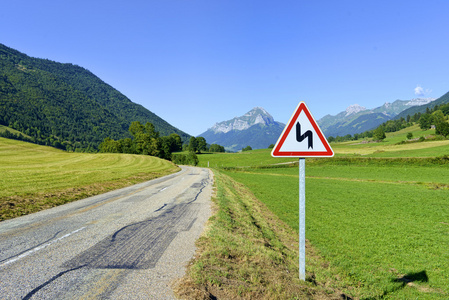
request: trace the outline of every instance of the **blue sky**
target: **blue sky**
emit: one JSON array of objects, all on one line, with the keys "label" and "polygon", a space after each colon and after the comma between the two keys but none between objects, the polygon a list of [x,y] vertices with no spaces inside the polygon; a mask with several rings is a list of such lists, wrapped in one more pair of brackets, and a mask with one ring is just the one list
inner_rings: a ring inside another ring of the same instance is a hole
[{"label": "blue sky", "polygon": [[278,121],[286,123],[300,101],[305,101],[316,120],[327,114],[335,115],[353,103],[372,108],[398,99],[406,100],[418,97],[439,97],[449,91],[449,1],[428,0],[424,1],[336,1],[192,0],[149,0],[145,1],[91,0],[64,1],[56,0],[4,1],[0,13],[0,43],[32,56],[81,66],[89,70],[132,100],[142,105],[175,126],[192,135],[199,135],[218,122],[242,115],[257,105],[263,107]]}]

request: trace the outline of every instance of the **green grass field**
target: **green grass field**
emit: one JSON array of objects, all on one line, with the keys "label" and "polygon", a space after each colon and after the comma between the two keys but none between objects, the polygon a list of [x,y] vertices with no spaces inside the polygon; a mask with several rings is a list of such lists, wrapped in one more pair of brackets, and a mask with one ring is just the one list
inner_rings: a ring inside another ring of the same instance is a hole
[{"label": "green grass field", "polygon": [[115,188],[121,187],[153,178],[177,171],[179,168],[167,161],[148,156],[119,154],[103,154],[69,153],[53,148],[8,139],[0,138],[0,169],[2,173],[0,180],[0,220],[24,214],[102,192]]},{"label": "green grass field", "polygon": [[[306,237],[309,243],[306,252],[307,281],[303,283],[296,280],[297,274],[294,270],[298,223],[298,167],[291,163],[297,162],[298,158],[271,158],[269,148],[239,153],[207,154],[199,155],[199,166],[213,168],[217,179],[216,215],[211,218],[208,234],[199,241],[202,251],[188,270],[191,282],[183,292],[187,291],[193,286],[202,293],[208,290],[229,298],[262,299],[291,299],[307,297],[325,299],[327,294],[334,298],[341,293],[355,299],[449,299],[449,158],[449,140],[432,140],[433,130],[423,131],[414,126],[395,133],[388,133],[385,141],[378,143],[355,141],[331,144],[336,154],[335,158],[306,159]],[[0,138],[0,164],[2,172],[0,179],[0,217],[5,219],[53,206],[176,171],[177,167],[168,162],[151,157],[130,155],[69,153],[54,149]],[[424,142],[403,143],[408,132],[412,132],[415,138],[422,136],[430,138]]]},{"label": "green grass field", "polygon": [[[332,266],[337,267],[340,280],[344,280],[349,288],[344,292],[354,297],[369,298],[378,298],[386,296],[407,299],[421,297],[440,299],[449,294],[449,254],[447,250],[449,243],[449,208],[447,201],[449,194],[447,189],[433,189],[426,185],[418,184],[419,172],[409,177],[410,180],[393,180],[397,167],[385,167],[372,174],[372,168],[360,167],[356,173],[339,174],[335,169],[324,177],[306,177],[306,236]],[[298,181],[297,168],[279,169],[252,170],[252,172],[224,172],[233,178],[249,187],[259,200],[263,202],[282,220],[298,231]],[[415,274],[425,274],[427,279],[419,278],[406,287],[400,279]],[[318,170],[309,165],[306,169],[306,174],[323,172],[322,167]],[[448,179],[442,180],[445,185],[449,183]],[[383,174],[390,179],[384,181]]]},{"label": "green grass field", "polygon": [[271,150],[265,149],[257,150],[235,153],[225,153],[203,154],[199,155],[200,162],[198,166],[203,167],[217,168],[228,167],[249,167],[262,166],[282,163],[289,162],[297,160],[296,158],[273,158],[270,154]]},{"label": "green grass field", "polygon": [[[449,140],[431,140],[434,138],[435,130],[433,129],[424,131],[420,129],[417,124],[413,126],[396,132],[386,134],[387,138],[383,142],[375,143],[367,143],[368,140],[351,141],[340,143],[332,143],[331,145],[337,157],[355,156],[376,157],[431,157],[449,154]],[[430,139],[425,142],[406,142],[407,140],[406,135],[410,132],[412,133],[414,138],[424,137]],[[405,142],[404,144],[398,144],[402,142]]]},{"label": "green grass field", "polygon": [[[323,159],[306,159],[306,237],[314,248],[326,261],[321,267],[311,266],[306,252],[306,271],[316,277],[316,282],[331,282],[345,294],[357,299],[449,299],[449,164],[447,158],[433,159],[449,154],[449,140],[399,144],[411,129],[415,137],[432,134],[431,130],[423,133],[416,128],[409,128],[397,133],[389,134],[384,142],[359,144],[354,142],[332,144],[337,158]],[[298,159],[275,159],[270,157],[270,149],[234,154],[220,154],[200,155],[200,163],[219,166],[216,171],[225,174],[242,183],[279,218],[293,229],[298,232],[298,167],[274,164]]]}]

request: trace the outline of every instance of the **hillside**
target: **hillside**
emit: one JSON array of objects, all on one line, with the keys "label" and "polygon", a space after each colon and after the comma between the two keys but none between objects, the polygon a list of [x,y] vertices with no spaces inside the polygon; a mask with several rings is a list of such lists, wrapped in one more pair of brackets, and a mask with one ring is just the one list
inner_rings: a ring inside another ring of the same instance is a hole
[{"label": "hillside", "polygon": [[323,132],[327,137],[332,136],[334,137],[339,136],[344,136],[348,134],[352,134],[364,132],[370,130],[387,121],[391,118],[381,113],[370,113],[368,114],[362,114],[353,119],[346,121],[342,121],[332,125],[323,130]]},{"label": "hillside", "polygon": [[411,107],[403,111],[394,118],[397,119],[402,118],[406,119],[407,115],[413,116],[414,114],[418,113],[422,113],[426,112],[427,108],[432,109],[435,105],[439,105],[449,103],[449,92],[431,102],[427,104],[418,106]]},{"label": "hillside", "polygon": [[238,151],[247,146],[250,146],[254,149],[266,148],[271,144],[275,144],[286,125],[275,121],[274,121],[273,117],[261,107],[256,107],[241,117],[237,117],[230,120],[217,123],[199,136],[204,137],[209,144],[218,144],[224,146],[227,151]]},{"label": "hillside", "polygon": [[418,99],[406,100],[397,100],[392,103],[387,102],[381,106],[373,109],[368,109],[358,105],[351,105],[344,111],[334,116],[332,115],[327,115],[320,119],[318,123],[326,136],[343,136],[351,134],[361,133],[375,128],[381,124],[393,118],[403,111],[414,106],[426,104],[434,100],[433,98],[416,98]]},{"label": "hillside", "polygon": [[2,179],[0,183],[0,221],[45,209],[90,196],[142,182],[176,172],[180,169],[169,161],[146,155],[92,153],[71,153],[50,147],[8,139],[0,137],[0,168],[2,172]]},{"label": "hillside", "polygon": [[128,129],[132,121],[139,121],[144,124],[148,122],[152,123],[161,135],[179,134],[183,140],[187,140],[190,136],[171,125],[150,111],[132,101],[89,71],[79,66],[67,63],[60,63],[44,59],[32,58],[20,52],[0,44],[0,125],[8,126],[32,137],[32,141],[37,143],[55,146],[64,149],[72,150],[78,148],[95,150],[106,137],[117,139],[129,137]]}]

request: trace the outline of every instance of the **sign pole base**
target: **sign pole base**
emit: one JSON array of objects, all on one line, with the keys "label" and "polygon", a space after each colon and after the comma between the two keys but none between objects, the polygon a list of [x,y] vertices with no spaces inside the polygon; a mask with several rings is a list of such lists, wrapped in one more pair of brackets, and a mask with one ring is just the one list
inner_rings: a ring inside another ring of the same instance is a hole
[{"label": "sign pole base", "polygon": [[305,276],[306,278],[305,271],[305,158],[299,158],[299,279],[305,282]]}]

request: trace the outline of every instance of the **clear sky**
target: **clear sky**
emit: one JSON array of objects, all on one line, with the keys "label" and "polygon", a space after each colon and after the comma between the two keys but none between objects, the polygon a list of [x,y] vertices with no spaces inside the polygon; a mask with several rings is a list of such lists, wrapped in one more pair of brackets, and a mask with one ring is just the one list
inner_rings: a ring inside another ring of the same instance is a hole
[{"label": "clear sky", "polygon": [[353,103],[372,108],[398,99],[406,100],[418,97],[439,97],[449,91],[449,0],[400,1],[289,0],[283,1],[248,0],[80,0],[72,1],[50,0],[15,0],[2,2],[0,13],[0,43],[18,50],[30,56],[79,65],[89,70],[132,100],[140,104],[178,128],[192,135],[199,135],[218,122],[242,115],[257,106],[263,107],[278,121],[286,123],[300,101],[305,101],[316,120],[327,114],[335,115]]}]

